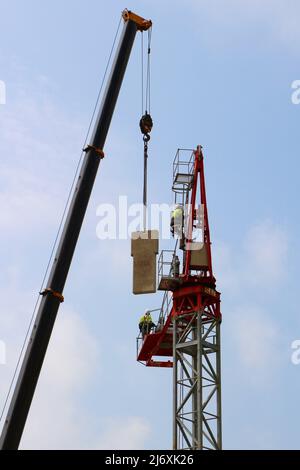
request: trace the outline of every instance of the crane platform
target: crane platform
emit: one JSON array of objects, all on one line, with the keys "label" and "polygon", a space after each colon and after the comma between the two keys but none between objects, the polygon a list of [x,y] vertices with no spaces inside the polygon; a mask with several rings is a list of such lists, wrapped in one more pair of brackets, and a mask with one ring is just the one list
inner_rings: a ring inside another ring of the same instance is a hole
[{"label": "crane platform", "polygon": [[[174,363],[170,360],[173,357],[173,331],[171,323],[171,313],[163,327],[160,331],[155,331],[145,335],[143,339],[141,334],[137,339],[137,360],[147,366],[158,367],[172,367]],[[163,357],[166,358],[171,358],[167,360],[158,359]]]}]

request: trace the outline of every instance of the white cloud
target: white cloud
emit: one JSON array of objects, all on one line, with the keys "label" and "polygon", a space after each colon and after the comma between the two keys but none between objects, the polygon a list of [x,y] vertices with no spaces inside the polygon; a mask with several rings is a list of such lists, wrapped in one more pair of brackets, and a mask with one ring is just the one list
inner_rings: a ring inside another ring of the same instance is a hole
[{"label": "white cloud", "polygon": [[235,252],[229,245],[222,241],[216,241],[213,246],[213,263],[214,271],[216,274],[218,285],[222,287],[223,290],[230,290],[232,293],[238,289],[240,280],[236,270],[236,263]]},{"label": "white cloud", "polygon": [[99,361],[98,346],[95,339],[87,328],[85,323],[79,315],[61,306],[57,319],[51,342],[48,349],[43,382],[47,388],[57,383],[60,388],[59,393],[67,394],[76,389],[77,390],[85,386],[96,369],[98,374],[101,369],[101,364]]},{"label": "white cloud", "polygon": [[247,261],[246,270],[246,281],[256,284],[260,284],[264,286],[273,286],[285,277],[286,273],[287,262],[288,240],[287,235],[283,228],[277,226],[269,220],[267,220],[254,226],[249,230],[244,242],[245,256]]},{"label": "white cloud", "polygon": [[23,436],[21,448],[30,449],[84,448],[89,440],[91,431],[88,426],[89,420],[93,421],[88,412],[82,405],[78,406],[81,390],[87,390],[94,372],[101,373],[101,362],[99,362],[99,348],[95,339],[79,315],[71,311],[67,311],[63,308],[59,311],[57,322],[54,329],[26,425]]},{"label": "white cloud", "polygon": [[99,449],[117,449],[121,450],[128,449],[143,449],[147,439],[150,434],[150,428],[147,422],[142,417],[134,416],[136,417],[118,418],[120,419],[112,418],[107,421],[107,429],[99,439],[96,448]]},{"label": "white cloud", "polygon": [[[282,354],[279,324],[280,319],[273,306],[274,296],[274,290],[284,280],[287,270],[288,238],[286,231],[268,219],[250,227],[241,242],[231,246],[223,242],[215,244],[217,249],[214,249],[215,269],[218,285],[225,298],[222,308],[226,325],[226,335],[230,334],[230,344],[234,349],[235,359],[242,367],[248,381],[260,386],[264,376],[270,378],[275,370],[281,365]],[[270,302],[267,301],[270,294]]]},{"label": "white cloud", "polygon": [[285,229],[268,220],[264,220],[250,227],[241,243],[234,246],[221,242],[215,243],[213,254],[215,263],[215,270],[219,285],[222,286],[232,294],[241,293],[250,287],[261,286],[262,289],[273,288],[287,276],[288,236]]},{"label": "white cloud", "polygon": [[250,378],[256,380],[258,375],[272,370],[274,365],[278,365],[279,345],[279,328],[274,320],[263,310],[256,306],[252,307],[246,305],[238,308],[230,317],[232,327],[232,338],[238,351],[238,357],[247,370],[247,376],[251,370]]},{"label": "white cloud", "polygon": [[[81,394],[88,391],[92,384],[92,378],[101,374],[101,363],[100,348],[94,336],[90,331],[82,317],[73,311],[65,303],[60,308],[51,338],[24,432],[22,443],[23,448],[43,449],[88,447],[91,437],[88,423],[94,419],[81,400]],[[5,280],[1,286],[0,293],[0,324],[1,340],[5,342],[6,348],[6,365],[1,365],[0,369],[1,377],[0,383],[1,411],[9,387],[29,322],[36,295],[23,289],[19,268],[12,266],[2,273]]]},{"label": "white cloud", "polygon": [[[101,349],[96,339],[81,316],[63,304],[60,308],[29,414],[21,443],[21,449],[137,449],[144,448],[150,432],[149,424],[140,416],[126,416],[122,418],[110,418],[107,410],[97,410],[100,419],[106,423],[105,430],[99,434],[98,419],[84,398],[94,386],[93,379],[99,377],[102,368]],[[6,284],[1,288],[1,311],[6,313],[0,316],[0,330],[4,333],[9,355],[7,366],[1,366],[1,376],[0,386],[2,398],[7,393],[9,384],[28,322],[32,304],[32,295],[20,288],[19,270],[12,266],[8,271]]]}]

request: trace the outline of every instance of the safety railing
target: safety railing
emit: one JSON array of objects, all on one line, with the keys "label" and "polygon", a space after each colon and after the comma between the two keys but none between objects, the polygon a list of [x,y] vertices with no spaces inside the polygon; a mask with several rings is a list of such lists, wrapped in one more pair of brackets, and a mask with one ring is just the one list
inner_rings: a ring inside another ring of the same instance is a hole
[{"label": "safety railing", "polygon": [[162,304],[160,311],[160,314],[158,320],[157,327],[157,331],[160,331],[163,327],[166,321],[166,320],[170,313],[172,308],[173,303],[172,300],[172,294],[168,291],[167,290],[164,294]]},{"label": "safety railing", "polygon": [[140,330],[138,335],[136,339],[136,343],[137,355],[138,356],[142,346],[144,340],[145,334],[151,334],[159,331],[158,327],[161,316],[161,310],[159,307],[158,309],[148,310],[146,311],[150,313],[154,326],[153,326],[146,331],[144,330],[145,331]]},{"label": "safety railing", "polygon": [[159,257],[158,262],[158,284],[160,284],[161,279],[164,277],[171,277],[173,273],[173,261],[176,251],[174,250],[162,250]]},{"label": "safety railing", "polygon": [[194,151],[191,149],[178,149],[175,156],[173,163],[173,182],[172,189],[176,194],[176,192],[181,193],[185,191],[190,188],[193,180],[194,162]]}]

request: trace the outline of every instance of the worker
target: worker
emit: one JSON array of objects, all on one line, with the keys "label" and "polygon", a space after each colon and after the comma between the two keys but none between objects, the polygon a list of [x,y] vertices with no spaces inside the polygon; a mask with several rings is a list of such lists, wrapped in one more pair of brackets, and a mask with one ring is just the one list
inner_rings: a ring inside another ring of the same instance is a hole
[{"label": "worker", "polygon": [[171,275],[176,278],[178,278],[180,270],[180,261],[178,256],[174,254],[173,255],[171,266]]},{"label": "worker", "polygon": [[183,208],[180,204],[176,204],[175,208],[174,209],[171,214],[170,228],[173,238],[175,234],[179,235],[180,239],[182,237],[183,221],[184,217]]},{"label": "worker", "polygon": [[145,335],[150,333],[150,332],[155,326],[152,319],[151,314],[149,310],[146,310],[145,314],[140,318],[139,325],[139,329],[141,333],[143,338],[144,338]]}]

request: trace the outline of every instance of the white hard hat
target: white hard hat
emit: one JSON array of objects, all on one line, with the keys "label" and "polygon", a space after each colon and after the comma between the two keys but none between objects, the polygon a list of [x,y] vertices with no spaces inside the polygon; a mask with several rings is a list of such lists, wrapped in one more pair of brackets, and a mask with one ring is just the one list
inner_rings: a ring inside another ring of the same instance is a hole
[{"label": "white hard hat", "polygon": [[183,207],[179,204],[176,204],[175,207],[175,209],[180,209]]},{"label": "white hard hat", "polygon": [[145,310],[145,314],[144,312],[145,315],[150,314],[150,309]]}]

